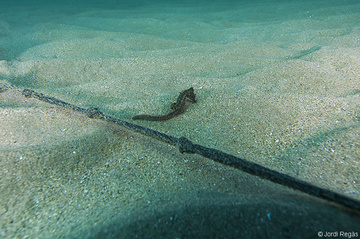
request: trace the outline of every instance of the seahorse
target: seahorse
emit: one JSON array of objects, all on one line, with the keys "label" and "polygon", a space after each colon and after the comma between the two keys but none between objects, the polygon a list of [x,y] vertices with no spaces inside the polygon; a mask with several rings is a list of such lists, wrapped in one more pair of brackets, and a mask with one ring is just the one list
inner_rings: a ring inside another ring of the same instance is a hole
[{"label": "seahorse", "polygon": [[195,95],[193,87],[189,88],[189,89],[182,91],[177,99],[176,103],[171,104],[171,108],[173,111],[168,114],[162,116],[158,116],[146,115],[145,114],[141,115],[137,115],[132,118],[134,120],[138,120],[159,121],[165,121],[170,119],[185,112],[186,110],[186,100],[188,99],[192,103],[196,103],[196,95]]}]

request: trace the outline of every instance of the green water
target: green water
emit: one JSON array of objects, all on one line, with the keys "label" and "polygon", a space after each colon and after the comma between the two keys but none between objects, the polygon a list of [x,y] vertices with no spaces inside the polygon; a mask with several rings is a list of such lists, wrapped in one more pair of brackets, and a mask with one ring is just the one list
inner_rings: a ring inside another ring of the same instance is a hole
[{"label": "green water", "polygon": [[[360,15],[360,2],[356,0],[278,1],[63,1],[19,1],[1,0],[0,5],[0,79],[19,87],[26,87],[82,107],[98,107],[104,113],[178,137],[183,136],[198,144],[218,149],[347,196],[360,199],[359,169]],[[98,120],[90,119],[68,110],[39,103],[34,99],[25,99],[18,90],[0,92],[0,237],[9,238],[192,238],[290,238],[315,237],[319,231],[338,231],[359,232],[359,217],[337,206],[271,183],[229,167],[195,155],[181,154],[174,148]],[[166,114],[181,91],[194,87],[198,102],[189,106],[185,113],[166,122],[135,122],[130,119],[137,114]]]},{"label": "green water", "polygon": [[[30,2],[10,2],[12,3],[1,2],[0,19],[1,59],[8,60],[16,59],[29,49],[45,43],[69,41],[76,39],[90,40],[95,38],[99,38],[110,44],[123,44],[125,49],[120,53],[113,52],[104,46],[89,52],[77,53],[78,57],[135,57],[147,51],[160,51],[166,49],[182,49],[186,51],[189,46],[193,48],[191,52],[202,51],[203,44],[213,44],[217,45],[226,44],[242,41],[251,42],[275,42],[280,46],[286,48],[289,44],[300,43],[310,43],[314,45],[330,45],[333,39],[348,34],[359,25],[359,3],[355,1],[212,1],[149,1],[145,2],[139,1],[108,1],[103,3],[87,1],[52,2],[48,1]],[[41,56],[50,58],[55,56]]]}]

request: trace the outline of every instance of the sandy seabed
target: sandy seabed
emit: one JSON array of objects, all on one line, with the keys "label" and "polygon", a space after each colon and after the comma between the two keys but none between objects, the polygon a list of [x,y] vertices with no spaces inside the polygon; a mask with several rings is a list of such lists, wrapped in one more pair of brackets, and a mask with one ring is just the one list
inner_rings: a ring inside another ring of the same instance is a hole
[{"label": "sandy seabed", "polygon": [[[0,16],[0,86],[10,84],[23,88],[29,88],[82,107],[97,107],[107,114],[178,137],[184,136],[196,143],[221,150],[360,201],[360,45],[359,4],[345,1],[344,5],[319,1],[318,5],[281,2],[274,4],[236,4],[219,7],[214,6],[157,4],[120,9],[51,7],[29,8],[2,8]],[[274,184],[196,155],[180,154],[177,149],[122,128],[72,111],[23,97],[20,91],[14,88],[0,93],[0,237],[9,238],[202,238],[228,238],[235,237],[254,238],[264,235],[269,238],[316,238],[319,231],[343,231],[360,233],[360,214],[335,205]],[[192,86],[196,91],[197,103],[189,106],[184,114],[165,122],[150,122],[132,121],[132,116],[144,113],[157,115],[167,113],[181,91]]]}]

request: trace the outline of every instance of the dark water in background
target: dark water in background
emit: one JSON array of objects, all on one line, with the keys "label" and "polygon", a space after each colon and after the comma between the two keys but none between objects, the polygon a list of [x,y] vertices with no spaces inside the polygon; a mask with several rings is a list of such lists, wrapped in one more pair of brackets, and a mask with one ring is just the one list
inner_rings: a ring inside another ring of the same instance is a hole
[{"label": "dark water in background", "polygon": [[[216,26],[217,30],[221,28],[232,28],[234,24],[258,24],[262,26],[276,22],[282,22],[296,20],[305,20],[311,18],[315,20],[323,21],[335,15],[354,14],[358,8],[350,8],[351,5],[358,5],[358,1],[351,0],[335,1],[322,0],[318,1],[259,1],[202,1],[158,1],[117,1],[113,0],[101,1],[85,1],[81,0],[73,1],[68,0],[62,1],[45,1],[41,0],[29,1],[11,1],[5,0],[0,2],[0,21],[3,21],[0,25],[0,60],[7,60],[16,59],[21,53],[34,46],[45,43],[34,38],[31,34],[35,31],[35,27],[39,24],[49,23],[70,24],[87,27],[91,27],[101,30],[117,32],[125,30],[100,21],[97,25],[76,22],[77,16],[81,17],[82,13],[89,11],[102,11],[117,10],[124,11],[124,15],[118,15],[104,12],[98,18],[140,18],[143,14],[147,19],[160,14],[173,14],[177,16],[183,15],[184,20],[192,21],[191,18],[211,24],[217,21],[224,24]],[[202,40],[209,42],[213,41],[226,43],[234,41],[223,36],[214,37],[214,32],[210,32],[208,37],[204,36]],[[321,28],[333,28],[350,27],[355,23],[345,22],[340,20],[328,23]],[[270,32],[268,39],[249,39],[255,41],[277,41],[277,34],[275,30],[272,36]],[[134,27],[133,32],[156,35],[156,33],[150,33],[149,28],[138,29]],[[200,41],[190,35],[187,37],[181,36],[180,39]],[[169,34],[160,37],[175,38],[181,34],[175,35]],[[179,24],[168,25],[168,28],[174,27],[174,31],[178,30]],[[189,25],[188,29],[202,27]],[[133,30],[125,29],[128,33]],[[289,38],[289,42],[293,42],[293,39]],[[243,28],[247,26],[234,26]]]}]

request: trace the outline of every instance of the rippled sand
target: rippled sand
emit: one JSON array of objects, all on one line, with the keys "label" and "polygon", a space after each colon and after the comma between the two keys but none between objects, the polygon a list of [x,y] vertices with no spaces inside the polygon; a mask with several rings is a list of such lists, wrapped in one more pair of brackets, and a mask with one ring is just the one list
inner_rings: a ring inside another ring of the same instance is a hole
[{"label": "rippled sand", "polygon": [[[107,114],[178,137],[184,136],[196,143],[224,151],[317,185],[360,200],[359,176],[360,158],[360,45],[359,4],[346,1],[341,3],[324,1],[295,3],[286,1],[277,3],[177,4],[164,3],[121,7],[80,6],[1,7],[0,15],[0,84],[12,84],[21,88],[29,88],[82,107],[97,107]],[[108,123],[88,118],[84,115],[24,97],[19,90],[11,89],[0,93],[0,223],[0,237],[81,238],[108,236],[130,238],[136,235],[149,238],[212,235],[254,237],[267,233],[275,238],[290,236],[316,235],[319,230],[341,230],[356,231],[360,221],[358,214],[350,214],[337,206],[268,182],[196,155],[180,154],[177,149]],[[132,116],[143,113],[156,115],[168,113],[179,92],[193,86],[199,102],[190,106],[184,114],[165,122],[151,122],[131,121]],[[284,232],[279,228],[291,228],[293,233]]]}]

